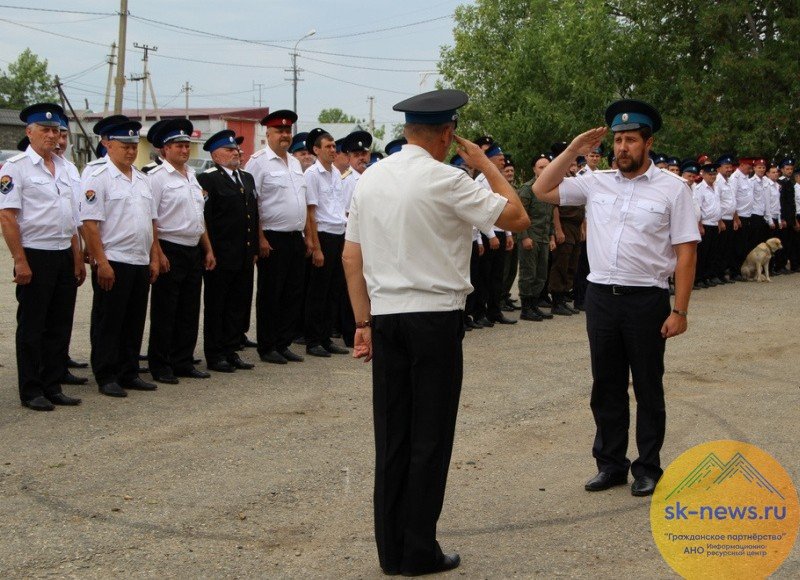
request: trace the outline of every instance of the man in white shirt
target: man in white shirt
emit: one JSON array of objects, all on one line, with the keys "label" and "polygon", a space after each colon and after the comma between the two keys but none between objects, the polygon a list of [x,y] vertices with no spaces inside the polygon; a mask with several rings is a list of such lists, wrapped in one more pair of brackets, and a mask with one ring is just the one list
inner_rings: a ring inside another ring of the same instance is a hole
[{"label": "man in white shirt", "polygon": [[740,265],[754,246],[753,239],[752,219],[753,209],[753,184],[750,179],[751,161],[744,158],[739,161],[738,165],[729,180],[736,202],[736,219],[738,226],[734,235],[735,253],[737,263]]},{"label": "man in white shirt", "polygon": [[[634,100],[619,100],[608,107],[604,116],[613,133],[618,170],[600,171],[574,178],[563,177],[574,157],[598,145],[608,130],[603,126],[578,135],[561,155],[552,162],[533,185],[534,194],[543,201],[565,205],[587,205],[587,246],[591,270],[586,298],[586,310],[593,379],[591,406],[597,428],[593,452],[599,472],[585,484],[586,491],[598,491],[626,483],[629,468],[635,478],[630,491],[635,496],[651,495],[661,474],[660,452],[664,439],[666,418],[663,385],[665,340],[686,331],[689,299],[693,285],[696,260],[696,244],[700,239],[691,192],[683,179],[654,165],[648,155],[653,143],[653,135],[661,126],[660,114],[649,104]],[[629,421],[628,376],[632,375],[636,403],[636,439],[639,455],[632,465],[627,458]],[[668,279],[675,272],[675,305],[671,310]]]},{"label": "man in white shirt", "polygon": [[96,165],[83,181],[80,214],[87,246],[95,264],[92,275],[93,296],[90,339],[92,368],[100,393],[114,397],[127,397],[126,389],[156,391],[156,385],[143,381],[138,374],[138,362],[146,317],[149,287],[158,277],[160,256],[154,242],[156,209],[146,176],[133,166],[138,150],[140,123],[133,121],[123,121],[116,124],[105,123],[101,128],[101,135],[108,148],[106,163]]},{"label": "man in white shirt", "polygon": [[303,357],[291,351],[289,347],[295,337],[296,329],[302,325],[303,290],[306,258],[315,250],[313,233],[308,229],[306,187],[300,162],[288,152],[292,139],[291,130],[298,117],[292,110],[277,110],[266,116],[261,123],[267,127],[267,147],[253,154],[244,169],[254,176],[258,197],[260,228],[256,307],[258,352],[262,361],[274,364],[285,364],[289,361],[302,363]]},{"label": "man in white shirt", "polygon": [[55,405],[77,405],[81,400],[63,395],[59,381],[65,375],[76,290],[85,279],[86,271],[77,236],[73,184],[64,160],[54,154],[60,132],[60,119],[65,114],[59,105],[38,102],[20,112],[30,143],[26,151],[8,159],[0,170],[0,224],[14,263],[14,282],[17,286],[18,301],[16,343],[19,394],[22,405],[36,411],[52,411]]},{"label": "man in white shirt", "polygon": [[717,170],[716,163],[707,163],[699,167],[702,181],[695,185],[693,192],[696,201],[700,209],[700,219],[702,240],[698,246],[697,269],[695,280],[700,287],[712,287],[718,285],[721,281],[720,275],[722,267],[718,250],[719,230],[724,227],[721,217],[719,198],[714,187]]},{"label": "man in white shirt", "polygon": [[751,243],[751,247],[755,247],[756,245],[765,241],[770,237],[770,231],[774,226],[770,213],[769,200],[769,180],[766,176],[767,166],[767,161],[763,158],[758,158],[753,161],[754,174],[750,179],[753,191],[753,206],[751,219],[751,223],[753,238]]},{"label": "man in white shirt", "polygon": [[739,221],[736,211],[736,199],[730,179],[734,171],[733,156],[725,153],[717,159],[718,171],[715,186],[720,199],[721,218],[725,225],[725,229],[720,228],[719,243],[719,251],[723,261],[724,267],[728,274],[728,282],[743,281],[739,269],[740,263],[737,263],[735,240],[735,231],[739,229]]},{"label": "man in white shirt", "polygon": [[317,160],[305,173],[307,203],[309,207],[309,217],[315,237],[315,253],[309,279],[305,305],[304,332],[307,354],[326,358],[334,354],[349,354],[348,350],[332,343],[333,313],[337,312],[345,287],[341,261],[347,217],[345,207],[346,203],[341,174],[333,164],[336,154],[336,147],[333,137],[323,129],[317,128],[308,133],[307,145],[312,151]]},{"label": "man in white shirt", "polygon": [[[530,224],[515,190],[476,145],[454,135],[458,108],[467,103],[466,93],[447,89],[423,94],[394,105],[406,114],[405,135],[409,143],[362,175],[351,202],[343,261],[357,326],[354,356],[373,360],[373,401],[376,447],[375,494],[375,533],[380,564],[385,573],[414,575],[450,570],[460,564],[459,555],[444,555],[436,539],[436,524],[441,511],[451,453],[462,378],[463,307],[470,291],[469,270],[473,224],[487,231],[495,226],[519,232]],[[491,192],[474,182],[465,172],[443,163],[454,138],[458,141],[461,157],[487,176]]]}]

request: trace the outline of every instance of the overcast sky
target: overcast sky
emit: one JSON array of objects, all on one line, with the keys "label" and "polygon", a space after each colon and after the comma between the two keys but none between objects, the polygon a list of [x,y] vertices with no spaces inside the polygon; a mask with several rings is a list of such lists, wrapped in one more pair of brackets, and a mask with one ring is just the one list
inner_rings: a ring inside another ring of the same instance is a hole
[{"label": "overcast sky", "polygon": [[[258,105],[258,90],[253,83],[261,83],[262,105],[275,109],[292,107],[292,85],[283,69],[291,67],[290,53],[296,41],[314,28],[317,34],[300,42],[298,66],[305,69],[298,90],[298,110],[303,119],[315,119],[322,108],[337,107],[354,116],[367,119],[369,111],[368,97],[374,96],[376,125],[399,123],[403,117],[391,110],[393,104],[411,95],[434,88],[435,72],[440,46],[452,44],[453,9],[465,1],[407,0],[398,3],[343,0],[337,2],[240,0],[217,1],[129,0],[126,75],[142,73],[142,51],[133,48],[133,42],[158,47],[148,63],[159,107],[184,107],[183,83],[190,81],[190,107],[247,107]],[[4,69],[27,47],[49,63],[48,71],[64,79],[67,95],[77,110],[87,98],[91,110],[102,111],[108,70],[105,60],[118,34],[118,16],[97,14],[67,14],[59,10],[113,13],[121,6],[118,0],[39,0],[34,3],[19,0],[0,0],[0,66]],[[127,82],[124,108],[136,108],[141,98],[141,83]],[[195,32],[177,30],[171,25],[275,46],[206,37]],[[53,11],[13,9],[9,6],[28,6]],[[229,63],[224,66],[177,59]]]}]

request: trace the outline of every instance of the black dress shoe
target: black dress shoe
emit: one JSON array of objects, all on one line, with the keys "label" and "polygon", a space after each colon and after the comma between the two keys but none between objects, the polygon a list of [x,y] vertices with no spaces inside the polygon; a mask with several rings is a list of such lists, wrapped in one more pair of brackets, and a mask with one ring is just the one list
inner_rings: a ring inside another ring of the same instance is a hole
[{"label": "black dress shoe", "polygon": [[108,396],[122,398],[127,397],[127,393],[120,385],[114,382],[103,385],[100,385],[98,389],[101,394]]},{"label": "black dress shoe", "polygon": [[583,312],[585,311],[585,307],[583,303],[579,302],[573,302],[573,306],[575,310],[576,309],[581,312]]},{"label": "black dress shoe", "polygon": [[460,556],[456,553],[452,554],[444,554],[441,560],[434,568],[426,570],[416,571],[402,571],[402,576],[418,576],[443,572],[457,568],[461,564]]},{"label": "black dress shoe", "polygon": [[43,396],[39,396],[26,401],[21,401],[21,404],[26,407],[36,411],[51,411],[55,409],[55,407],[48,399]]},{"label": "black dress shoe", "polygon": [[615,486],[624,485],[627,483],[627,472],[621,472],[613,473],[601,471],[585,484],[585,490],[592,492],[605,490]]},{"label": "black dress shoe", "polygon": [[349,354],[349,350],[332,343],[322,345],[324,349],[328,352],[332,354],[339,354],[343,355],[345,354]]},{"label": "black dress shoe", "polygon": [[228,361],[223,359],[207,365],[207,368],[212,371],[227,373],[232,373],[236,370],[234,366],[229,363]]},{"label": "black dress shoe", "polygon": [[69,371],[66,371],[64,375],[59,382],[66,385],[83,385],[88,383],[88,378],[83,377],[79,377],[73,374]]},{"label": "black dress shoe", "polygon": [[174,385],[179,383],[179,379],[173,374],[171,373],[161,374],[162,375],[153,374],[153,379],[157,382],[161,383]]},{"label": "black dress shoe", "polygon": [[657,483],[655,479],[648,476],[641,476],[635,478],[631,486],[631,495],[639,497],[648,496],[653,494]]},{"label": "black dress shoe", "polygon": [[157,390],[157,385],[145,381],[139,377],[137,377],[129,381],[121,382],[120,381],[120,385],[125,389],[132,390],[149,391],[153,391]]},{"label": "black dress shoe", "polygon": [[53,404],[56,405],[71,406],[75,406],[81,404],[81,399],[77,398],[70,397],[62,393],[57,393],[52,395],[48,395],[44,396]]},{"label": "black dress shoe", "polygon": [[551,315],[571,316],[573,314],[571,310],[567,308],[564,303],[559,303],[551,306]]},{"label": "black dress shoe", "polygon": [[178,377],[182,377],[198,379],[206,379],[211,377],[210,373],[192,367],[187,369],[183,369],[174,373]]},{"label": "black dress shoe", "polygon": [[572,312],[572,314],[578,314],[582,311],[572,306],[568,303],[564,303],[563,305],[564,307]]},{"label": "black dress shoe", "polygon": [[88,367],[88,363],[76,361],[71,358],[68,358],[67,365],[68,368],[79,369],[87,368]]},{"label": "black dress shoe", "polygon": [[488,327],[490,328],[494,326],[494,323],[484,316],[485,317],[482,317],[476,321],[480,326],[484,327]]},{"label": "black dress shoe", "polygon": [[229,357],[227,362],[236,369],[250,370],[256,366],[254,364],[243,361],[237,354],[235,354]]},{"label": "black dress shoe", "polygon": [[532,308],[533,311],[544,319],[552,319],[555,317],[551,314],[541,310],[539,306],[536,306]]},{"label": "black dress shoe", "polygon": [[287,364],[288,360],[275,350],[273,350],[265,354],[260,355],[260,360],[264,362],[275,364]]},{"label": "black dress shoe", "polygon": [[282,357],[288,361],[293,362],[304,362],[304,357],[293,352],[287,348],[279,352]]},{"label": "black dress shoe", "polygon": [[[312,356],[326,358],[330,358],[331,354],[321,345],[316,345],[312,346],[306,346],[306,353]],[[285,357],[290,361],[289,357]]]},{"label": "black dress shoe", "polygon": [[493,323],[505,325],[516,324],[517,320],[507,318],[501,313],[492,317],[491,320]]},{"label": "black dress shoe", "polygon": [[542,321],[543,317],[538,314],[531,308],[526,306],[527,307],[523,307],[520,316],[520,320],[533,321]]}]

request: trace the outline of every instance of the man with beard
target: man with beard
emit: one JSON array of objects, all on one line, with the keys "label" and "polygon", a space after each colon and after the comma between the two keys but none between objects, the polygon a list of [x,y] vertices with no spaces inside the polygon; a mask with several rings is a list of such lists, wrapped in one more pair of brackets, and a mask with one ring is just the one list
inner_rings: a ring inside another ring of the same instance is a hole
[{"label": "man with beard", "polygon": [[217,262],[216,267],[204,273],[204,352],[208,369],[220,372],[233,372],[237,369],[251,370],[255,365],[243,361],[236,351],[242,341],[242,329],[246,327],[251,307],[251,294],[254,264],[258,253],[258,211],[253,177],[240,169],[241,159],[235,133],[231,130],[223,130],[211,136],[202,147],[210,153],[214,166],[196,176],[206,195],[204,214],[209,240]]},{"label": "man with beard", "polygon": [[30,143],[26,151],[8,159],[0,170],[0,224],[14,264],[13,274],[18,304],[17,317],[16,346],[19,394],[22,405],[35,411],[52,411],[55,405],[79,405],[81,400],[63,395],[59,381],[65,375],[77,287],[84,282],[86,272],[77,234],[73,186],[64,160],[54,153],[59,139],[61,119],[65,114],[60,106],[49,103],[39,103],[26,108],[19,113]]},{"label": "man with beard", "polygon": [[[665,340],[685,332],[696,259],[696,244],[700,238],[690,188],[680,177],[657,169],[648,156],[655,132],[661,127],[661,116],[650,104],[634,100],[619,100],[608,107],[604,116],[613,133],[618,170],[600,171],[574,178],[563,178],[571,160],[598,145],[608,130],[604,126],[582,133],[541,173],[532,190],[543,202],[587,206],[588,237],[587,244],[591,269],[586,298],[587,323],[593,379],[591,406],[597,428],[593,451],[599,473],[585,484],[586,491],[598,491],[626,483],[629,468],[635,478],[630,492],[636,496],[651,495],[662,472],[659,453],[663,444],[666,418],[663,385]],[[631,373],[637,403],[636,438],[639,455],[632,465],[627,458],[629,419],[628,384]],[[675,272],[675,306],[671,309],[667,279]]]},{"label": "man with beard", "polygon": [[288,152],[292,139],[292,125],[298,120],[295,112],[287,110],[277,110],[266,116],[260,123],[267,127],[267,147],[253,154],[244,169],[253,175],[258,196],[260,226],[258,272],[256,305],[258,353],[262,361],[274,364],[304,361],[303,357],[291,351],[289,347],[302,320],[302,298],[305,264],[305,258],[314,251],[314,237],[308,227],[308,212],[305,183],[300,162]]}]

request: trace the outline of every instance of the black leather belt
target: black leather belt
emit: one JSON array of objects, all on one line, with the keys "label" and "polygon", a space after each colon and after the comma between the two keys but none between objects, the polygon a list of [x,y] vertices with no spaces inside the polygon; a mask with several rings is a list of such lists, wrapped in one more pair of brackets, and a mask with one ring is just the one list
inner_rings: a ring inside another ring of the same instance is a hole
[{"label": "black leather belt", "polygon": [[666,289],[655,286],[635,286],[613,285],[607,285],[590,282],[591,286],[600,291],[606,293],[618,296],[645,292],[664,291],[668,291]]}]

